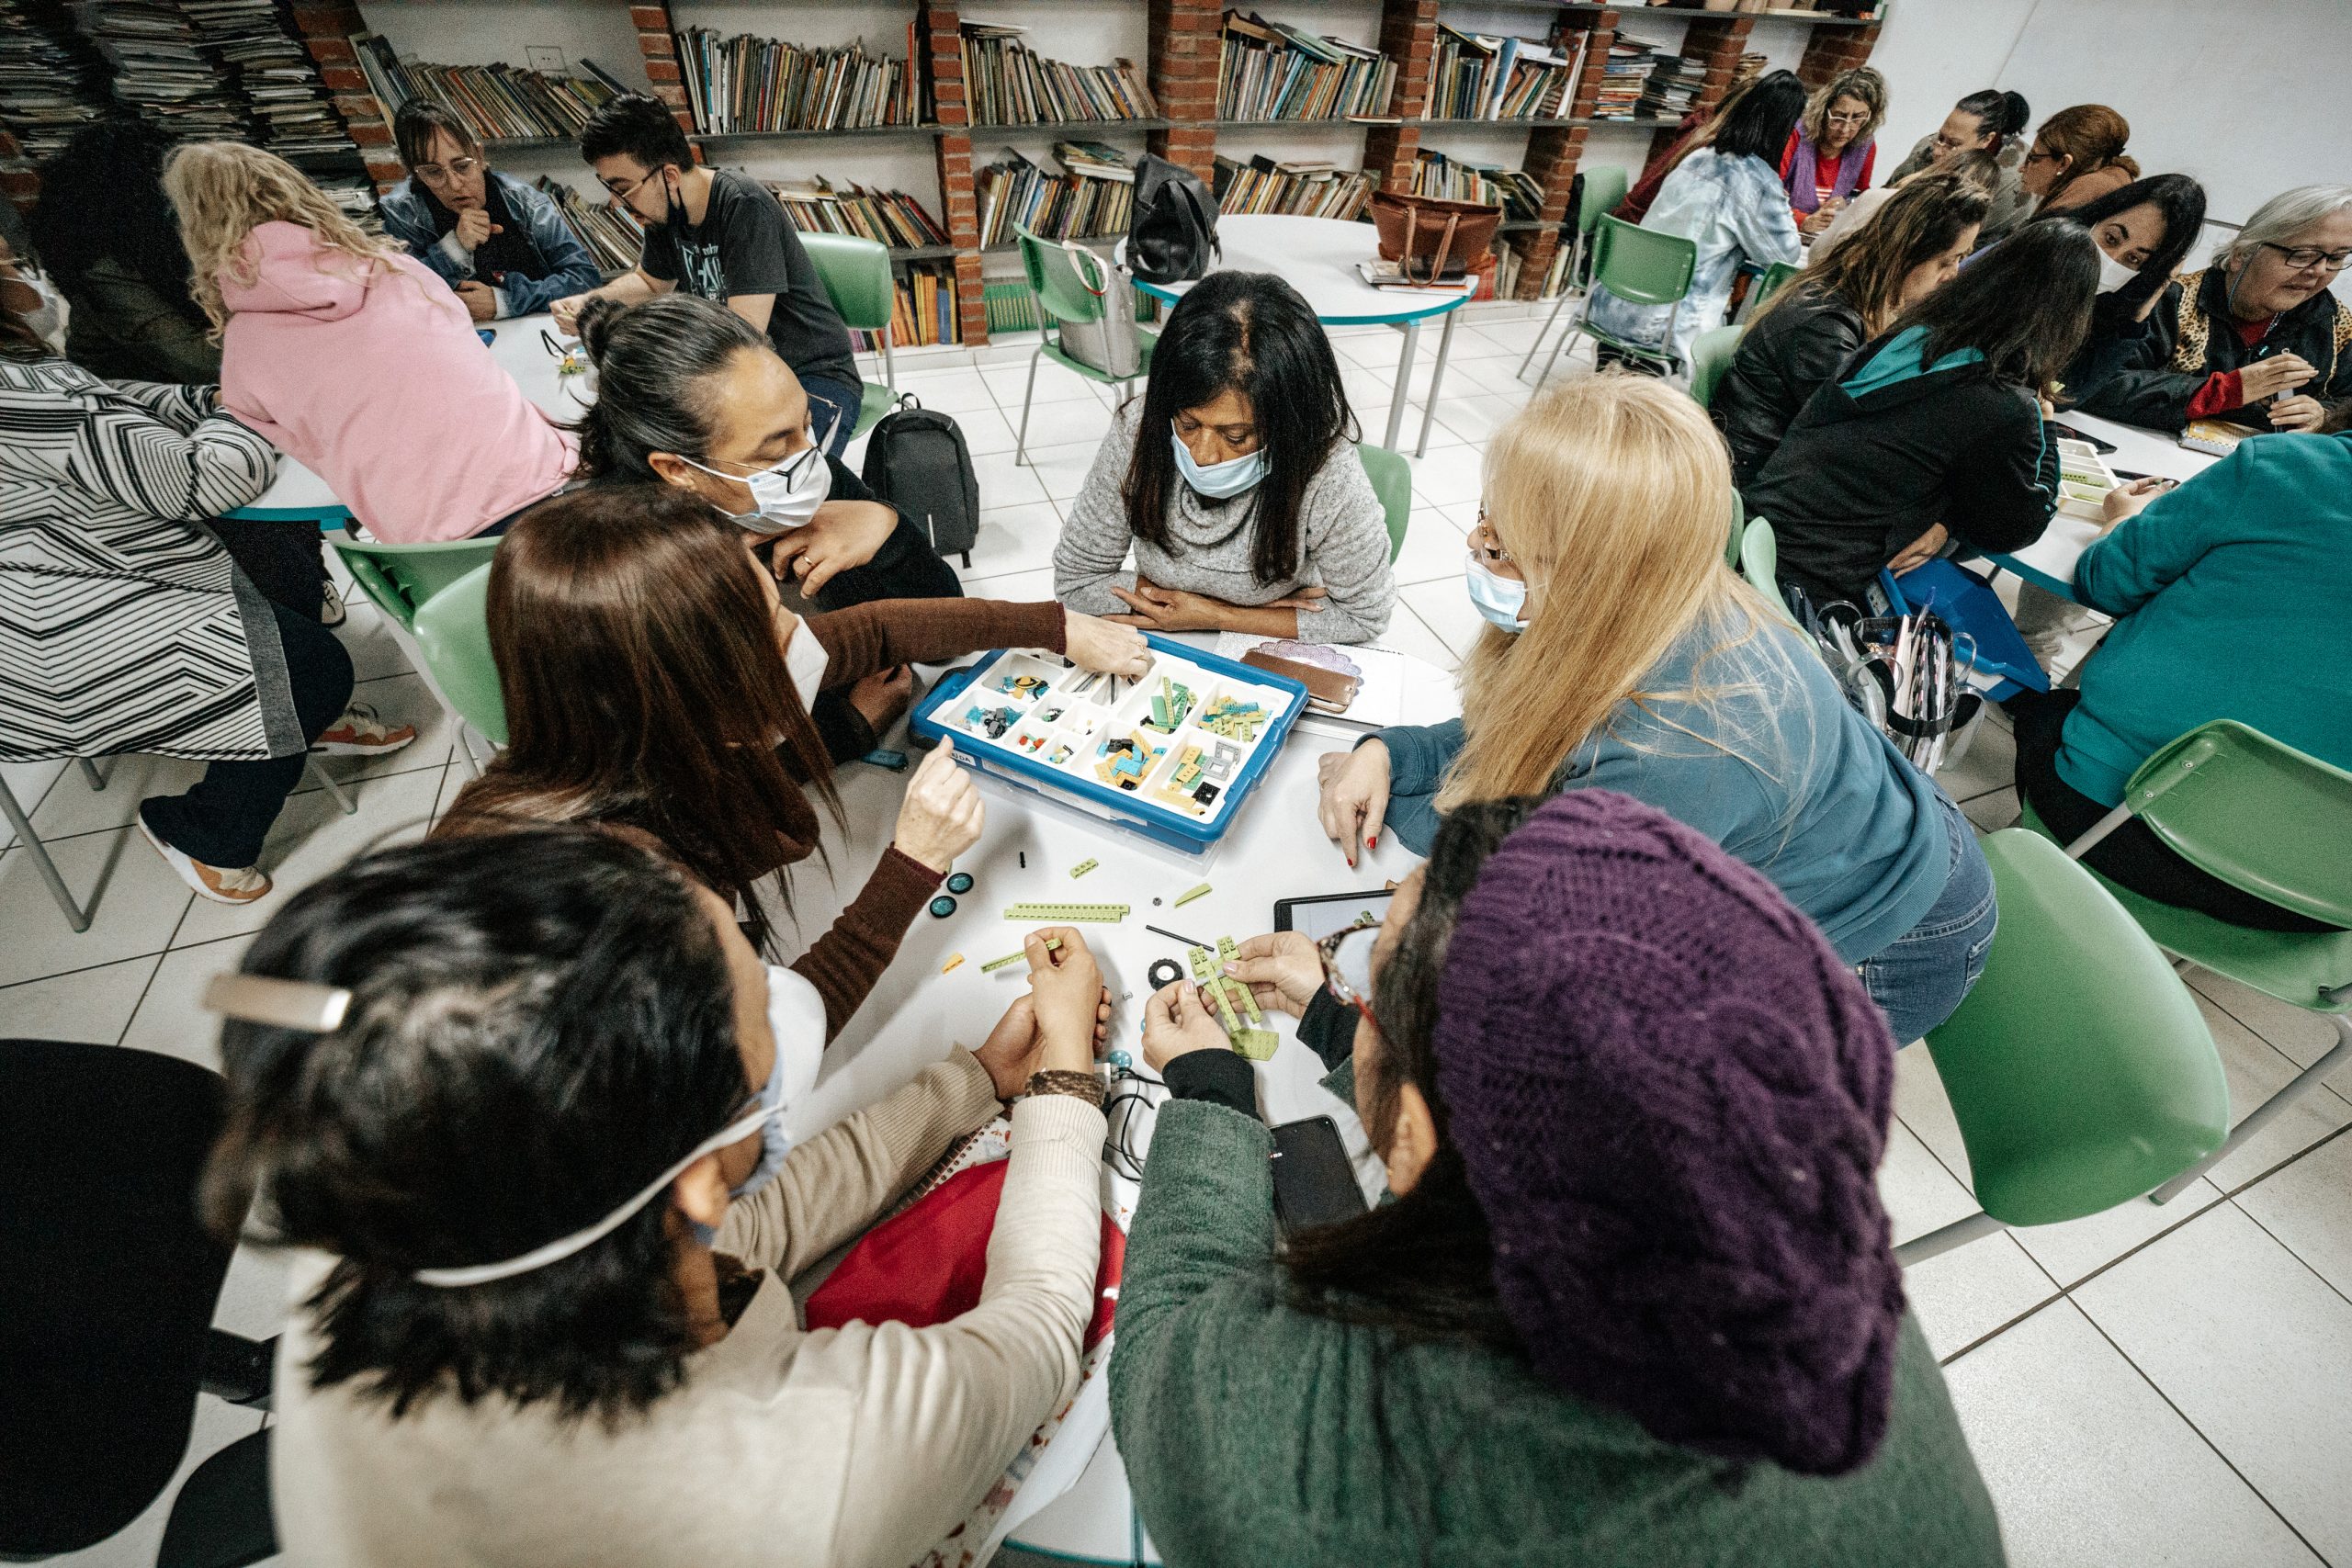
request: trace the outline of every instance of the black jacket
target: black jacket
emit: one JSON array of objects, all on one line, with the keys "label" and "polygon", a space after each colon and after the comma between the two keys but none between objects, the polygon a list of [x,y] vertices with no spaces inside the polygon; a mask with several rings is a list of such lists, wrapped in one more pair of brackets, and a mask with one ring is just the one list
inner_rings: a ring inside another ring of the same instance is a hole
[{"label": "black jacket", "polygon": [[[2299,390],[2332,406],[2330,424],[2340,424],[2352,392],[2352,310],[2325,289],[2277,319],[2263,341],[2249,349],[2233,328],[2227,302],[2228,277],[2221,266],[2185,276],[2169,286],[2120,368],[2081,395],[2085,411],[2125,423],[2177,432],[2189,423],[2188,405],[2212,372],[2237,370],[2257,359],[2292,351],[2316,368],[2317,378]],[[2267,431],[2268,416],[2259,408],[2216,412],[2212,416]]]},{"label": "black jacket", "polygon": [[2058,498],[2058,454],[2031,393],[1974,364],[1893,374],[1880,361],[1902,340],[1882,337],[1857,352],[1840,378],[1816,390],[1758,478],[1742,490],[1748,515],[1769,519],[1778,544],[1780,581],[1804,586],[1816,602],[1860,601],[1880,568],[1934,525],[1942,524],[1955,541],[1989,552],[2013,551],[2037,539],[2046,526]]},{"label": "black jacket", "polygon": [[1736,483],[1745,486],[1756,477],[1816,389],[1832,378],[1867,336],[1859,312],[1844,298],[1799,284],[1792,284],[1791,298],[1773,306],[1742,335],[1734,363],[1717,386],[1711,405],[1711,416],[1730,445]]}]

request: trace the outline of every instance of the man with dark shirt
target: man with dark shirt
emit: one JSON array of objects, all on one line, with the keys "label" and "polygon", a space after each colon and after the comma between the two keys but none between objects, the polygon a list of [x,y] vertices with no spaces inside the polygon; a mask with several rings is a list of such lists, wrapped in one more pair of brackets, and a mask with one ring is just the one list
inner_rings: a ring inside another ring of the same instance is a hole
[{"label": "man with dark shirt", "polygon": [[763,332],[808,394],[815,432],[831,455],[839,456],[856,426],[863,389],[848,333],[784,209],[767,191],[742,175],[699,166],[670,108],[645,95],[625,95],[598,108],[581,134],[581,152],[606,189],[648,227],[638,268],[590,292],[557,300],[549,309],[568,332],[581,304],[598,294],[633,302],[675,289],[721,302]]}]

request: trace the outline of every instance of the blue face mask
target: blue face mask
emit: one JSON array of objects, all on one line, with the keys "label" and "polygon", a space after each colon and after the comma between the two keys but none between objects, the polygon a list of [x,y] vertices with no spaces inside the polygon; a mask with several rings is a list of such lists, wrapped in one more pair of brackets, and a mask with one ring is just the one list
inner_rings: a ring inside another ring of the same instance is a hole
[{"label": "blue face mask", "polygon": [[1525,581],[1504,578],[1491,570],[1474,549],[1467,558],[1465,578],[1468,595],[1484,618],[1498,627],[1513,634],[1522,631],[1527,588]]},{"label": "blue face mask", "polygon": [[1261,483],[1265,474],[1265,451],[1262,447],[1237,459],[1204,467],[1195,460],[1182,439],[1172,429],[1170,437],[1179,470],[1188,486],[1204,496],[1223,501],[1241,494]]}]

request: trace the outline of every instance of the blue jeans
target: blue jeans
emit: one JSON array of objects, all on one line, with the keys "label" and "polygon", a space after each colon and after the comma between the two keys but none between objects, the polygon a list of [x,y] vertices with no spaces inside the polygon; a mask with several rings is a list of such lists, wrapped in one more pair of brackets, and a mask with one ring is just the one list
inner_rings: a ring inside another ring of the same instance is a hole
[{"label": "blue jeans", "polygon": [[1884,1013],[1898,1046],[1920,1038],[1952,1015],[1981,975],[1998,922],[1994,879],[1969,823],[1958,807],[1938,791],[1951,855],[1943,893],[1911,930],[1856,966],[1868,992]]}]

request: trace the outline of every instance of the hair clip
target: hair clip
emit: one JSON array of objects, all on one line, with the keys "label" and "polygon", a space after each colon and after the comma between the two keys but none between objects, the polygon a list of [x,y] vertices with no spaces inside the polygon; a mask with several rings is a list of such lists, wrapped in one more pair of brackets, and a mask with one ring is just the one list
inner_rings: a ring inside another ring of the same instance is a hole
[{"label": "hair clip", "polygon": [[201,1005],[225,1018],[317,1034],[332,1033],[345,1021],[353,999],[352,992],[342,987],[228,971],[213,976],[206,987]]}]

